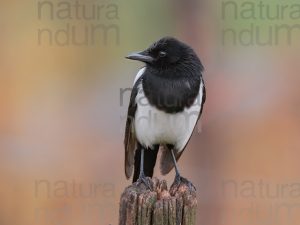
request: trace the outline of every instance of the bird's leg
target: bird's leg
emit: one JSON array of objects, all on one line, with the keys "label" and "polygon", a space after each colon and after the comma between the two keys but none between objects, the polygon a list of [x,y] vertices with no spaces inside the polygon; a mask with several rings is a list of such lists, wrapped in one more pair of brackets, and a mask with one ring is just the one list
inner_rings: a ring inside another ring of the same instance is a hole
[{"label": "bird's leg", "polygon": [[152,190],[151,184],[150,183],[148,179],[147,181],[147,179],[144,172],[144,148],[142,148],[141,151],[140,169],[139,177],[137,181],[137,185],[140,185],[138,184],[144,183],[148,189]]},{"label": "bird's leg", "polygon": [[173,159],[175,170],[175,174],[176,172],[175,176],[174,183],[180,183],[181,181],[181,176],[178,169],[176,159],[172,148],[171,150],[171,154]]},{"label": "bird's leg", "polygon": [[172,185],[172,186],[174,185],[178,186],[181,184],[179,183],[184,183],[188,186],[190,190],[196,190],[195,186],[189,181],[185,178],[180,175],[177,164],[173,149],[171,149],[171,153],[173,160],[175,169],[175,173],[176,173],[174,181]]},{"label": "bird's leg", "polygon": [[175,184],[180,184],[182,178],[180,174],[178,169],[176,160],[173,149],[171,149],[171,153],[174,164],[175,170],[176,175],[175,173],[174,185]]}]

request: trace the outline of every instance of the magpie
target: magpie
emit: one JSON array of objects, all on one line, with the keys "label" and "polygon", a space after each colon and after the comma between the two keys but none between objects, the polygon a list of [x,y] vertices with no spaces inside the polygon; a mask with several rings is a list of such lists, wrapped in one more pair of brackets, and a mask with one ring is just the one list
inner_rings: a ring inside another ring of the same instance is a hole
[{"label": "magpie", "polygon": [[126,58],[132,60],[137,60],[142,62],[146,65],[141,68],[135,77],[129,103],[126,122],[124,143],[125,147],[125,174],[128,180],[134,170],[133,182],[143,183],[149,188],[151,188],[146,177],[152,177],[159,149],[162,151],[160,163],[160,170],[163,175],[167,174],[175,167],[176,174],[174,182],[180,182],[183,178],[180,174],[176,163],[182,154],[202,113],[206,97],[205,87],[202,73],[204,68],[200,60],[192,48],[186,44],[172,37],[164,37],[154,43],[147,49],[141,52],[129,54]]}]

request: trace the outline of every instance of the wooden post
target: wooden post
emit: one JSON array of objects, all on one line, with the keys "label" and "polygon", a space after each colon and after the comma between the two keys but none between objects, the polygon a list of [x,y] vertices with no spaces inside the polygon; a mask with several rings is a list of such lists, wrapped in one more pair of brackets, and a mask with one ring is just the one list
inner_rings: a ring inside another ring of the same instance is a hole
[{"label": "wooden post", "polygon": [[126,188],[121,196],[119,214],[119,225],[196,225],[196,207],[197,209],[196,191],[189,181],[183,178],[181,182],[177,184],[173,184],[169,191],[165,180],[160,181],[156,178],[151,179],[147,178],[151,184],[153,191],[147,189],[144,184],[137,185],[133,184]]}]

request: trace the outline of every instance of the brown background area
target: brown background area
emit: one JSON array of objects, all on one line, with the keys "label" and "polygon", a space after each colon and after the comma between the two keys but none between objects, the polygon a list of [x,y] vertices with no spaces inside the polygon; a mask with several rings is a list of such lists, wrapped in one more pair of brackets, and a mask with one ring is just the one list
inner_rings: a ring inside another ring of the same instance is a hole
[{"label": "brown background area", "polygon": [[[108,20],[104,18],[99,23],[114,23],[120,27],[120,45],[113,44],[77,47],[72,45],[64,47],[44,45],[39,47],[37,40],[37,30],[42,27],[56,28],[65,24],[65,20],[52,21],[48,19],[39,20],[37,16],[37,1],[1,1],[0,8],[0,225],[7,225],[62,225],[69,224],[76,225],[117,224],[119,194],[129,183],[125,178],[123,168],[124,155],[123,144],[124,119],[128,98],[126,94],[124,105],[120,105],[120,89],[130,87],[140,64],[126,61],[123,56],[132,51],[141,50],[160,37],[167,35],[175,36],[188,43],[197,51],[205,67],[204,76],[207,88],[207,101],[199,128],[200,132],[195,132],[179,164],[183,174],[193,182],[198,190],[199,206],[197,224],[214,225],[257,225],[274,224],[295,225],[299,223],[300,199],[300,138],[300,88],[299,46],[276,45],[263,47],[253,45],[228,48],[220,44],[220,32],[224,23],[220,18],[220,1],[143,1],[137,0],[105,2],[117,4],[119,10],[118,19]],[[70,20],[79,27],[87,21]],[[173,172],[165,178],[172,182]],[[289,23],[289,21],[274,21],[278,23]],[[161,177],[157,170],[156,176]]]}]

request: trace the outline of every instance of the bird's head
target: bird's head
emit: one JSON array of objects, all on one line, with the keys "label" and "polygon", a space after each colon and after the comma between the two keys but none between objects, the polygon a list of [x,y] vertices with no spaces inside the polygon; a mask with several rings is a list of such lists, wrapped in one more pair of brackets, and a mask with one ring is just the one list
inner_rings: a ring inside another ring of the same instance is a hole
[{"label": "bird's head", "polygon": [[129,54],[126,58],[133,60],[137,60],[146,63],[147,66],[152,67],[158,69],[165,69],[170,68],[179,64],[185,64],[183,63],[190,64],[197,63],[201,64],[198,58],[192,49],[187,45],[181,42],[174,38],[170,37],[164,37],[151,45],[149,48],[141,52]]}]

